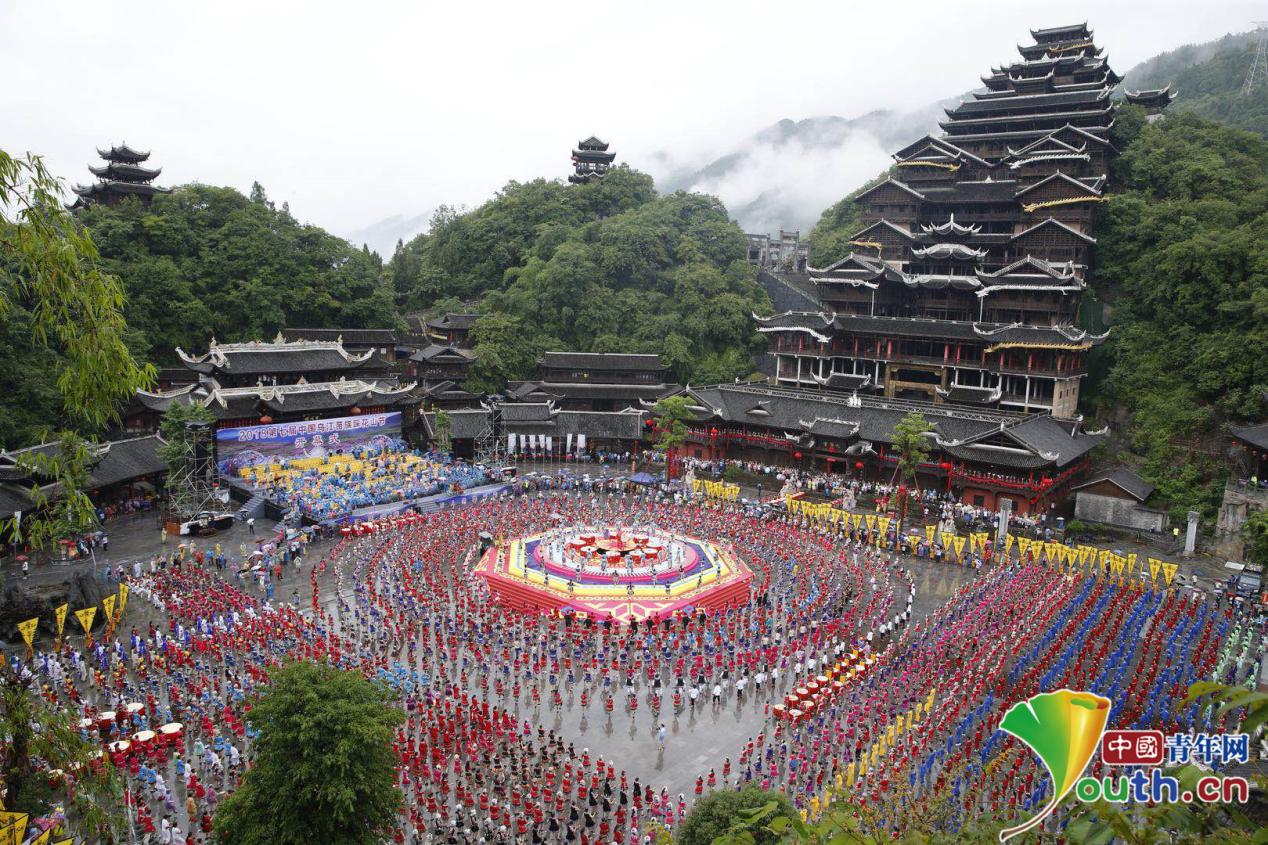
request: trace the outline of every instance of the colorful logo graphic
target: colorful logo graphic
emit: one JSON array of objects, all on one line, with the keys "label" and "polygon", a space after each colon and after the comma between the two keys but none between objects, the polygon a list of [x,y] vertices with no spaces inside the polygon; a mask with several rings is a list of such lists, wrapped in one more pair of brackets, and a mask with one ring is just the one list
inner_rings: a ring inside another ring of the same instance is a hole
[{"label": "colorful logo graphic", "polygon": [[999,728],[1014,736],[1032,749],[1046,767],[1053,783],[1053,797],[1042,810],[1022,824],[1002,830],[1000,836],[1001,843],[1026,832],[1042,823],[1076,784],[1100,746],[1110,712],[1111,700],[1090,692],[1063,689],[1052,692],[1038,694],[1014,705],[1006,712]]}]

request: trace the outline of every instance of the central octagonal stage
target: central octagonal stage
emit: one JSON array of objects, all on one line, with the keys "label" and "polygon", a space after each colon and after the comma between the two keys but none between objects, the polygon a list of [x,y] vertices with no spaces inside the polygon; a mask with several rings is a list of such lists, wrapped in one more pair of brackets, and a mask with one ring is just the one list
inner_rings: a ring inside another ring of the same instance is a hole
[{"label": "central octagonal stage", "polygon": [[754,574],[732,551],[705,540],[664,531],[619,525],[596,527],[565,527],[498,542],[483,553],[473,573],[486,581],[493,596],[518,610],[571,612],[591,618],[621,621],[659,619],[681,611],[712,610],[746,603]]}]

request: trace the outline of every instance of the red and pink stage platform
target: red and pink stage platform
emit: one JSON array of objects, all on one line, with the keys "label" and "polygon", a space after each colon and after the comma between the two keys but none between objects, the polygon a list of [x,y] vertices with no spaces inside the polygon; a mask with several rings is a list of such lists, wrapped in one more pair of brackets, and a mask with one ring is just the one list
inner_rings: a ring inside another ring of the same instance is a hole
[{"label": "red and pink stage platform", "polygon": [[753,577],[749,568],[728,549],[702,539],[651,529],[615,525],[611,526],[562,528],[499,542],[484,552],[473,573],[485,580],[496,600],[526,612],[571,612],[581,616],[619,621],[659,619],[681,612],[718,609],[746,603]]}]

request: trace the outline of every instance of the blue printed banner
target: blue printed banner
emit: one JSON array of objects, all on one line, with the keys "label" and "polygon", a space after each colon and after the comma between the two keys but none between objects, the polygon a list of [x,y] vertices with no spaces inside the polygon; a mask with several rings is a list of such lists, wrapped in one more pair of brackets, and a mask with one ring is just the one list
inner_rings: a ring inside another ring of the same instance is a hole
[{"label": "blue printed banner", "polygon": [[392,412],[221,429],[216,432],[217,460],[220,472],[233,475],[241,468],[284,459],[322,458],[339,453],[350,453],[359,448],[379,450],[392,446],[399,440],[401,429],[401,412]]}]

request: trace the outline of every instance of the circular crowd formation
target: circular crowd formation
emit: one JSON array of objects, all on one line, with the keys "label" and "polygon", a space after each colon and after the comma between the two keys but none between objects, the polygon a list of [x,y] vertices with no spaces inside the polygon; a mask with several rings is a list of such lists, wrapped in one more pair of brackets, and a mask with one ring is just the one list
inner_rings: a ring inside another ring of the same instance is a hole
[{"label": "circular crowd formation", "polygon": [[[1213,717],[1182,701],[1189,683],[1202,678],[1244,682],[1247,664],[1221,650],[1239,624],[1228,608],[1193,596],[1007,557],[972,577],[929,617],[914,618],[915,578],[904,559],[844,534],[756,514],[737,504],[663,502],[641,497],[559,495],[504,497],[401,521],[384,530],[343,538],[312,570],[311,607],[273,607],[193,564],[129,579],[134,593],[168,619],[168,630],[134,631],[129,640],[37,660],[62,704],[98,725],[98,715],[135,699],[145,707],[127,728],[107,728],[102,741],[179,722],[182,734],[119,755],[152,803],[137,803],[138,824],[153,824],[152,802],[171,807],[177,824],[206,827],[218,793],[233,789],[250,755],[248,701],[286,659],[317,660],[360,672],[392,686],[407,714],[394,743],[405,801],[395,836],[399,842],[553,842],[634,845],[648,841],[655,825],[675,826],[701,794],[751,784],[785,790],[808,818],[834,800],[850,801],[870,830],[901,830],[913,820],[951,830],[985,816],[1013,820],[1045,801],[1048,781],[1026,750],[997,729],[1004,708],[1038,691],[1067,687],[1095,691],[1113,700],[1112,726],[1206,731],[1235,724],[1235,712]],[[712,610],[678,609],[643,619],[542,610],[502,596],[480,574],[481,540],[538,537],[566,564],[568,543],[583,536],[640,548],[633,535],[722,546],[752,576],[746,594]]]}]

